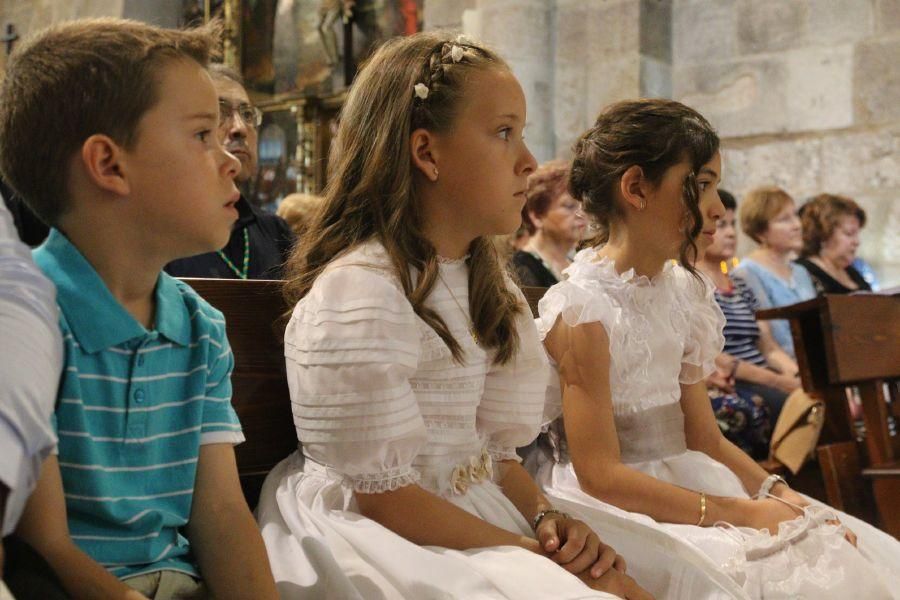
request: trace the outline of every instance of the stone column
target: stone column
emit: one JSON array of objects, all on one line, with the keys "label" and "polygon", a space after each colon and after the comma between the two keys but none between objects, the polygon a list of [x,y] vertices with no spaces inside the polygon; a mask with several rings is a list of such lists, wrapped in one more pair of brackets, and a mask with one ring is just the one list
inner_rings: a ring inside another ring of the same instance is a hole
[{"label": "stone column", "polygon": [[642,97],[667,97],[671,95],[671,63],[672,59],[671,32],[672,5],[670,0],[605,0],[601,2],[586,2],[582,0],[556,0],[555,92],[554,99],[556,155],[568,156],[572,144],[583,131],[591,125],[602,108],[619,100]]}]

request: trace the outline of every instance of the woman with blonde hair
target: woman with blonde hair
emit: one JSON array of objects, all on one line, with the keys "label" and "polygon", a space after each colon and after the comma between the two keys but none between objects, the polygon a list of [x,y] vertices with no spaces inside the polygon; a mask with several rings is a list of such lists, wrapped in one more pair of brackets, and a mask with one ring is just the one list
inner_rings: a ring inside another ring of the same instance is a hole
[{"label": "woman with blonde hair", "polygon": [[[815,287],[808,271],[794,261],[802,246],[802,231],[794,200],[787,192],[777,187],[762,187],[753,190],[744,197],[739,207],[739,221],[743,232],[757,243],[758,247],[742,260],[738,268],[732,274],[733,278],[740,280],[751,289],[759,303],[758,309],[781,307],[816,297]],[[789,323],[784,320],[770,321],[773,338],[791,358],[796,359]]]}]

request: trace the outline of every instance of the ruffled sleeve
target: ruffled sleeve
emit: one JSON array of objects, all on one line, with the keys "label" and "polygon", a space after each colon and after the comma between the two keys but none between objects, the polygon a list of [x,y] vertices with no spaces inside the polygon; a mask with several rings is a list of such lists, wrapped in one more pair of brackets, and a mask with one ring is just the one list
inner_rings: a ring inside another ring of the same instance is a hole
[{"label": "ruffled sleeve", "polygon": [[420,340],[414,312],[390,271],[357,264],[346,264],[328,270],[319,277],[308,295],[296,307],[285,334],[285,349],[288,379],[296,428],[306,456],[343,474],[357,492],[370,493],[389,491],[417,482],[420,475],[411,465],[426,440],[426,429],[409,379],[416,372],[420,351]]},{"label": "ruffled sleeve", "polygon": [[682,294],[683,310],[687,317],[687,329],[679,379],[682,384],[693,384],[705,378],[715,370],[715,359],[723,350],[725,341],[723,333],[725,318],[714,297],[714,288],[708,280],[699,281],[684,270],[678,279]]},{"label": "ruffled sleeve", "polygon": [[542,423],[544,411],[544,397],[549,374],[547,357],[540,340],[525,299],[520,290],[510,283],[524,309],[517,317],[517,329],[520,340],[519,350],[510,361],[502,365],[492,365],[486,377],[483,397],[477,411],[477,425],[479,432],[487,437],[489,452],[493,460],[519,460],[515,450],[530,443],[537,437]]}]

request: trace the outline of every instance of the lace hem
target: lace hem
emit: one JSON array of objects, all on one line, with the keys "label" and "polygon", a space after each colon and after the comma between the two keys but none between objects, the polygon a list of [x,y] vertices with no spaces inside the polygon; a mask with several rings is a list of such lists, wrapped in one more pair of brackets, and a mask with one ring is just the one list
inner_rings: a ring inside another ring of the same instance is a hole
[{"label": "lace hem", "polygon": [[521,463],[522,459],[518,455],[515,448],[506,447],[493,444],[489,444],[487,451],[493,461],[496,462],[508,460],[514,460]]},{"label": "lace hem", "polygon": [[376,493],[383,493],[393,491],[405,486],[417,484],[420,479],[420,474],[415,470],[410,467],[399,467],[394,469],[380,473],[362,475],[351,478],[352,485],[354,492],[365,493],[369,494]]}]

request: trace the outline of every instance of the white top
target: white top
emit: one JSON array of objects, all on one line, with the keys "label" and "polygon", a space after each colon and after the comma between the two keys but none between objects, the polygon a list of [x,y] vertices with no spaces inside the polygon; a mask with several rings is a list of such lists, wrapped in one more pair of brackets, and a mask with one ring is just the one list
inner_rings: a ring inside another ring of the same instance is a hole
[{"label": "white top", "polygon": [[381,244],[371,241],[332,262],[318,278],[308,295],[297,304],[285,334],[285,354],[295,422],[305,457],[344,476],[356,491],[368,493],[387,491],[416,482],[432,492],[447,495],[460,480],[454,472],[465,466],[477,482],[491,469],[490,460],[518,459],[515,447],[527,445],[537,436],[543,413],[544,390],[548,374],[547,361],[520,291],[510,283],[524,308],[518,317],[519,351],[505,366],[492,364],[493,352],[480,349],[469,332],[468,268],[464,261],[441,261],[439,277],[425,304],[440,315],[465,352],[463,364],[456,363],[445,343],[413,310]]},{"label": "white top", "polygon": [[579,252],[571,266],[566,269],[567,279],[551,287],[540,301],[537,325],[542,339],[548,334],[560,316],[570,326],[600,321],[603,325],[610,341],[610,386],[614,413],[617,417],[678,403],[681,396],[680,384],[692,384],[701,380],[715,369],[714,360],[724,346],[724,317],[714,298],[714,287],[705,279],[697,279],[680,266],[669,261],[654,279],[635,275],[632,268],[619,275],[612,260],[598,257],[595,249],[589,248]]},{"label": "white top", "polygon": [[10,490],[2,526],[2,535],[6,536],[15,528],[29,494],[36,483],[42,463],[57,443],[50,423],[62,366],[62,348],[54,286],[33,263],[29,249],[20,241],[8,211],[0,197],[0,322],[0,436],[0,479]]}]

